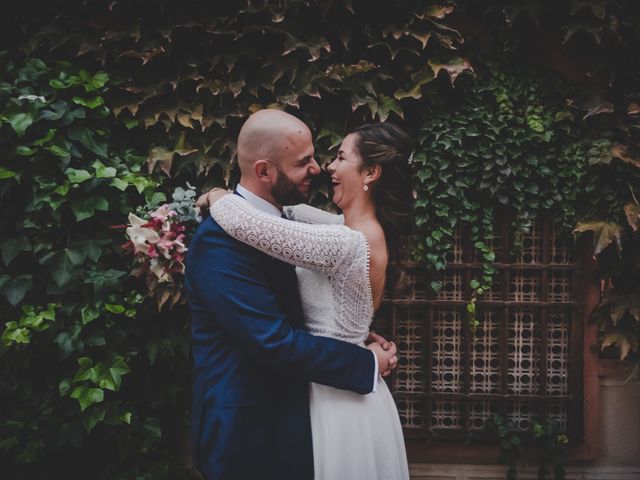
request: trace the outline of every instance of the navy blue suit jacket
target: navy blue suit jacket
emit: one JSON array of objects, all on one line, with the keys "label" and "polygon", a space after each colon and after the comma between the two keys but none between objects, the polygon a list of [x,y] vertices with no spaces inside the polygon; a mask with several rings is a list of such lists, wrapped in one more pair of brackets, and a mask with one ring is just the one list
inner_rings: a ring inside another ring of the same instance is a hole
[{"label": "navy blue suit jacket", "polygon": [[193,379],[192,432],[195,465],[207,480],[282,479],[313,479],[313,462],[309,412],[308,385],[310,381],[365,394],[372,390],[375,362],[372,353],[358,346],[332,339],[314,336],[303,330],[303,316],[294,268],[230,237],[211,217],[204,220],[190,243],[186,266],[185,284],[192,316]]}]

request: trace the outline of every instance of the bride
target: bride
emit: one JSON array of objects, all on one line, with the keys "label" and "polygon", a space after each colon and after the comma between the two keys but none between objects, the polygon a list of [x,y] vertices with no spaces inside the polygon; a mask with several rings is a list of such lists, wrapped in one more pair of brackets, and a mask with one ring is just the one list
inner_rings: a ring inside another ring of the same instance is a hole
[{"label": "bride", "polygon": [[[388,262],[401,255],[403,235],[409,231],[411,206],[410,138],[398,127],[388,122],[361,126],[345,137],[335,159],[327,168],[333,183],[333,200],[344,215],[335,215],[303,204],[283,207],[285,219],[259,211],[240,196],[217,190],[209,194],[210,212],[215,221],[232,237],[283,261],[295,265],[307,328],[311,333],[347,341],[364,346],[373,315],[382,302]],[[402,432],[395,404],[384,380],[379,378],[375,393],[363,395],[314,383],[310,387],[310,408],[315,480],[358,479],[408,479],[409,475]]]}]

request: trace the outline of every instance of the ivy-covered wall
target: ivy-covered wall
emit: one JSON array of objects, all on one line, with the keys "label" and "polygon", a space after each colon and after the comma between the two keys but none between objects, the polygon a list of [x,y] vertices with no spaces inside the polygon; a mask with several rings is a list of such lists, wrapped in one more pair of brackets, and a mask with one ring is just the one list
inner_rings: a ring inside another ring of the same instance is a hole
[{"label": "ivy-covered wall", "polygon": [[[158,311],[142,280],[131,276],[132,259],[121,247],[128,213],[167,202],[175,188],[191,183],[199,189],[234,181],[234,140],[246,115],[264,107],[284,108],[306,121],[314,131],[319,161],[330,159],[332,149],[351,128],[373,119],[397,122],[415,138],[417,211],[415,257],[434,271],[434,290],[456,225],[470,222],[475,244],[486,259],[482,276],[472,281],[469,321],[474,322],[473,302],[491,283],[494,256],[489,247],[494,215],[505,208],[513,212],[513,228],[523,230],[542,210],[551,210],[563,230],[593,231],[605,281],[599,314],[605,344],[617,344],[623,357],[637,364],[640,311],[638,244],[640,173],[638,130],[640,123],[640,68],[637,55],[640,14],[633,2],[594,1],[532,2],[479,2],[359,1],[197,2],[85,0],[81,2],[53,1],[43,6],[27,0],[12,4],[2,20],[0,66],[0,309],[3,324],[0,352],[0,462],[9,478],[181,478],[190,398],[189,320],[184,304]],[[313,203],[326,204],[329,183],[318,181]]]}]

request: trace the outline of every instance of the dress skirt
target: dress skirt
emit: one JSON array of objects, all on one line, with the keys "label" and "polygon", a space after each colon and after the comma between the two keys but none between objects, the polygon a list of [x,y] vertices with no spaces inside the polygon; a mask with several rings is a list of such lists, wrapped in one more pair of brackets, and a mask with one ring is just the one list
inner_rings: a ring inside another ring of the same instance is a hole
[{"label": "dress skirt", "polygon": [[375,392],[363,395],[314,383],[310,384],[310,409],[314,462],[315,480],[409,480],[409,474],[402,430],[396,406],[385,381],[379,376]]}]

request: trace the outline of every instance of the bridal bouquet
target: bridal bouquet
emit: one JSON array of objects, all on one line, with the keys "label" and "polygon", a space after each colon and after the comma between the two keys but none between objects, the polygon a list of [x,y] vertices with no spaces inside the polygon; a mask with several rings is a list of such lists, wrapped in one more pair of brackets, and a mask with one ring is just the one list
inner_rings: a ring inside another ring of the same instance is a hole
[{"label": "bridal bouquet", "polygon": [[187,189],[178,187],[173,194],[173,203],[163,204],[150,211],[139,213],[140,217],[131,212],[128,217],[129,223],[126,227],[126,235],[129,240],[121,247],[134,256],[132,275],[145,278],[149,295],[156,300],[159,310],[166,302],[172,307],[182,299],[182,285],[185,266],[184,261],[187,251],[186,238],[200,219],[195,207],[195,189],[189,185]]}]

